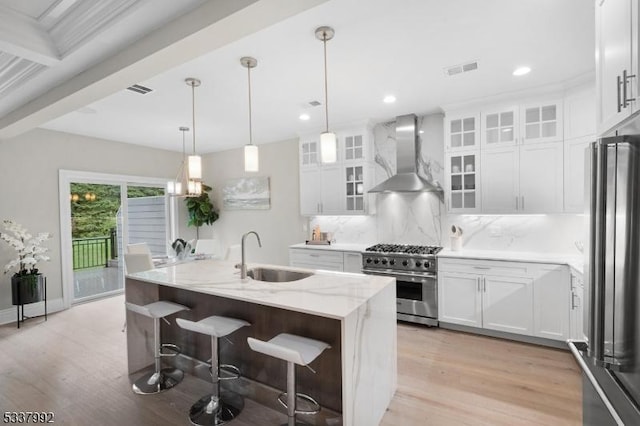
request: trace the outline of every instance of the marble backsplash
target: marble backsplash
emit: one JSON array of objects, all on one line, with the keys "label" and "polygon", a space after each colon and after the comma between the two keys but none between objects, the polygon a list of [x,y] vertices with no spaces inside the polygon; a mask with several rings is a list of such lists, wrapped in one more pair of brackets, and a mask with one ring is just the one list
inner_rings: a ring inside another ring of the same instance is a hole
[{"label": "marble backsplash", "polygon": [[576,247],[576,241],[584,244],[586,237],[586,218],[582,215],[449,215],[444,212],[442,205],[436,197],[426,193],[418,195],[392,194],[378,194],[378,214],[370,216],[318,216],[311,219],[311,226],[319,225],[322,231],[332,232],[335,243],[356,243],[369,245],[380,242],[391,243],[450,246],[451,225],[455,225],[463,229],[462,249],[557,253],[580,254]]}]

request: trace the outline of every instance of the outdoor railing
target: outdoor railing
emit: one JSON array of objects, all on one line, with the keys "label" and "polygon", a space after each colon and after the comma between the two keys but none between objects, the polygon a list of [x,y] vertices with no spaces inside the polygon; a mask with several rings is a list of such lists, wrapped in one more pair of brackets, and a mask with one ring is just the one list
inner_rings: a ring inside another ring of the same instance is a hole
[{"label": "outdoor railing", "polygon": [[98,267],[107,267],[109,259],[111,258],[112,248],[111,236],[107,236],[103,237],[81,238],[72,240],[73,262],[73,268],[74,270]]}]

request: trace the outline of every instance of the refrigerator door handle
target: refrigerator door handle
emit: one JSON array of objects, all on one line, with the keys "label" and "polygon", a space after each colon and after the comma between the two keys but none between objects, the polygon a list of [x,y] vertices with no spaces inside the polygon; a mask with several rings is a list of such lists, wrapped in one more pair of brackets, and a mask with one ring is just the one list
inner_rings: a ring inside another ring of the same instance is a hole
[{"label": "refrigerator door handle", "polygon": [[604,308],[605,248],[605,239],[607,183],[607,152],[608,146],[605,140],[600,140],[592,144],[591,153],[591,174],[590,225],[589,229],[591,242],[589,254],[589,275],[591,283],[589,290],[589,312],[591,312],[589,326],[589,340],[588,355],[598,362],[604,361]]},{"label": "refrigerator door handle", "polygon": [[617,424],[617,425],[624,426],[624,423],[606,395],[604,391],[595,378],[582,357],[576,345],[577,344],[586,346],[586,342],[573,340],[569,339],[567,342],[570,349],[575,359],[579,365],[582,371],[586,376],[596,391],[598,395],[602,400],[607,409]]}]

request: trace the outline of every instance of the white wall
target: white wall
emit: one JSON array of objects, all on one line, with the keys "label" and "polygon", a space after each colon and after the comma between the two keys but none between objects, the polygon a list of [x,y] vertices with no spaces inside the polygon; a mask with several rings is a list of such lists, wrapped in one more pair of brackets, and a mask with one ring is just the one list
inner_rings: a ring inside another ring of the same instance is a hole
[{"label": "white wall", "polygon": [[[299,191],[298,140],[291,140],[259,146],[260,169],[258,173],[244,173],[243,148],[208,154],[203,157],[203,178],[208,185],[214,187],[212,192],[215,206],[220,209],[220,218],[210,227],[203,227],[200,231],[200,238],[218,238],[224,251],[228,246],[240,243],[242,234],[254,229],[260,236],[263,248],[259,248],[253,235],[247,239],[247,256],[249,262],[255,262],[288,265],[288,246],[303,241],[307,234],[302,230],[307,224],[307,219],[299,215]],[[225,210],[222,205],[222,190],[226,180],[253,176],[266,176],[270,177],[271,206],[270,210]]]},{"label": "white wall", "polygon": [[[54,235],[45,245],[50,248],[51,261],[42,263],[40,269],[48,278],[48,300],[57,299],[62,297],[58,184],[58,169],[66,169],[128,175],[171,178],[177,171],[182,154],[41,129],[36,129],[15,138],[0,141],[0,219],[12,219],[20,223],[33,233],[49,231]],[[11,307],[10,274],[0,275],[0,311]],[[4,266],[16,254],[6,243],[0,243],[0,267]]]}]

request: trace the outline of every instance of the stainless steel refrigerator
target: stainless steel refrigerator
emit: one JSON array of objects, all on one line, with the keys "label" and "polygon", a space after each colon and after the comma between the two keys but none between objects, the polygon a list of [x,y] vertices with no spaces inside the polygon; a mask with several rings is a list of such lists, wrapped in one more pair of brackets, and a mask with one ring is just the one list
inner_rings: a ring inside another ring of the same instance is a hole
[{"label": "stainless steel refrigerator", "polygon": [[585,282],[588,287],[585,300],[585,318],[587,341],[568,343],[583,372],[583,425],[640,425],[640,135],[629,135],[601,139],[591,144],[587,152],[589,187],[589,240],[585,273]]}]

